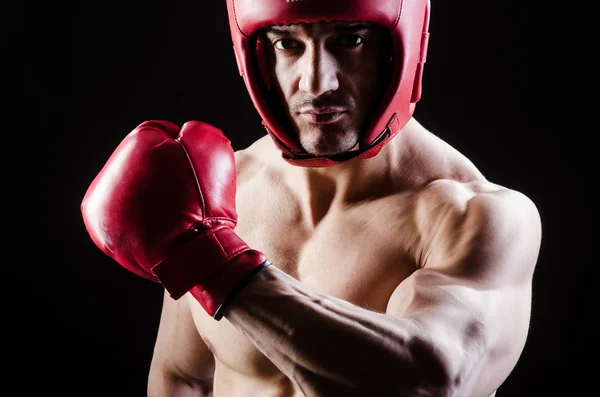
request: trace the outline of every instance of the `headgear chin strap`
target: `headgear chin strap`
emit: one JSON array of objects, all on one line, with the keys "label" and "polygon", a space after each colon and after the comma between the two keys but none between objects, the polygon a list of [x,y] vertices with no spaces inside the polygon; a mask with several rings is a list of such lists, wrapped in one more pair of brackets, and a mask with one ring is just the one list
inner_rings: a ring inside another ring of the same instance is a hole
[{"label": "headgear chin strap", "polygon": [[[235,55],[239,70],[255,107],[261,116],[264,125],[287,162],[296,165],[310,167],[323,167],[335,165],[352,160],[373,157],[408,123],[421,96],[422,76],[427,53],[430,0],[227,0],[229,19]],[[256,51],[263,51],[256,37],[260,30],[269,26],[319,22],[321,21],[359,21],[379,24],[390,31],[392,43],[392,69],[390,82],[379,107],[361,138],[358,149],[338,155],[328,156],[315,156],[307,153],[296,139],[286,131],[275,115],[263,93],[265,82],[262,77],[260,62],[264,57]]]}]

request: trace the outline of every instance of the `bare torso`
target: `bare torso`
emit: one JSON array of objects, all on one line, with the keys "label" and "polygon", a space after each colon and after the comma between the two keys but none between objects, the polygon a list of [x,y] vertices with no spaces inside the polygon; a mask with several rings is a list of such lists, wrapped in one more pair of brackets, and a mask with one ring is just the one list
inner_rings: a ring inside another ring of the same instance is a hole
[{"label": "bare torso", "polygon": [[[386,180],[376,184],[379,188],[342,202],[336,201],[334,192],[319,198],[325,205],[317,208],[310,205],[302,185],[288,167],[273,160],[278,155],[266,137],[248,149],[237,154],[239,176],[238,181],[237,204],[239,219],[236,231],[250,246],[263,252],[275,266],[308,286],[316,292],[340,298],[366,309],[384,313],[396,286],[421,266],[427,251],[426,235],[435,233],[435,219],[450,207],[461,206],[478,191],[499,188],[486,181],[470,162],[432,135],[426,135],[420,144],[433,146],[433,158],[440,159],[439,163],[427,163],[429,168],[414,174],[414,180],[387,175]],[[291,381],[224,318],[218,322],[209,317],[191,297],[189,302],[196,327],[215,357],[214,396],[249,397],[275,396],[290,397],[303,396]],[[422,158],[412,164],[417,169],[423,169]]]}]

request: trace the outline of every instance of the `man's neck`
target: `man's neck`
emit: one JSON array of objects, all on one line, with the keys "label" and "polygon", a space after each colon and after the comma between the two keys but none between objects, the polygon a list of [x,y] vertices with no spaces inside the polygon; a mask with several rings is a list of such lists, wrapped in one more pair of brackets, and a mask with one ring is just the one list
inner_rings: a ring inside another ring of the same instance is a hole
[{"label": "man's neck", "polygon": [[288,170],[294,184],[298,189],[300,198],[305,212],[309,217],[314,226],[333,208],[340,208],[367,200],[372,200],[390,194],[404,186],[408,187],[414,183],[416,170],[413,164],[406,164],[410,159],[411,154],[415,151],[413,139],[414,134],[421,134],[423,127],[413,120],[390,142],[383,147],[379,154],[370,158],[352,161],[329,167],[318,167],[314,168],[296,167]]}]

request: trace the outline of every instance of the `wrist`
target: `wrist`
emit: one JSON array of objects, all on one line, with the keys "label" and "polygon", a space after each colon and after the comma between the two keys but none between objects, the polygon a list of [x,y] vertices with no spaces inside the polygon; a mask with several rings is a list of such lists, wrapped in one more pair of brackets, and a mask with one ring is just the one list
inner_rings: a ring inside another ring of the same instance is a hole
[{"label": "wrist", "polygon": [[164,259],[151,269],[173,299],[178,299],[198,284],[204,283],[212,273],[241,253],[250,249],[244,241],[228,226],[217,226],[195,236],[181,246],[174,250]]},{"label": "wrist", "polygon": [[248,250],[239,255],[220,269],[216,275],[208,280],[204,284],[195,286],[190,290],[190,294],[197,300],[207,313],[217,320],[221,319],[229,305],[250,282],[259,273],[272,264],[262,253],[254,250]]},{"label": "wrist", "polygon": [[237,293],[261,270],[270,264],[262,253],[249,247],[235,232],[230,226],[221,225],[209,229],[203,233],[196,236],[182,246],[173,251],[169,256],[151,269],[155,274],[173,299],[178,299],[186,293],[190,292],[210,316],[221,318],[224,309]]}]

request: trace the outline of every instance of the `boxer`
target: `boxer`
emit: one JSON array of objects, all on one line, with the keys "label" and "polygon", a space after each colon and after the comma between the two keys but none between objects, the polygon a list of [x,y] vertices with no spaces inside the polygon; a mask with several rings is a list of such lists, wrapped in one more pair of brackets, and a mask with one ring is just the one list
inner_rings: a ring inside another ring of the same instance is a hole
[{"label": "boxer", "polygon": [[541,219],[535,203],[522,193],[487,180],[471,161],[414,119],[413,112],[420,95],[427,50],[430,5],[428,0],[301,0],[226,0],[237,66],[267,133],[246,149],[234,152],[225,131],[201,121],[190,121],[180,126],[165,120],[146,120],[126,135],[89,186],[81,205],[85,226],[96,245],[116,262],[138,276],[160,283],[166,291],[148,380],[148,396],[283,397],[312,396],[439,396],[492,397],[517,364],[528,336],[532,282],[541,242]]}]

